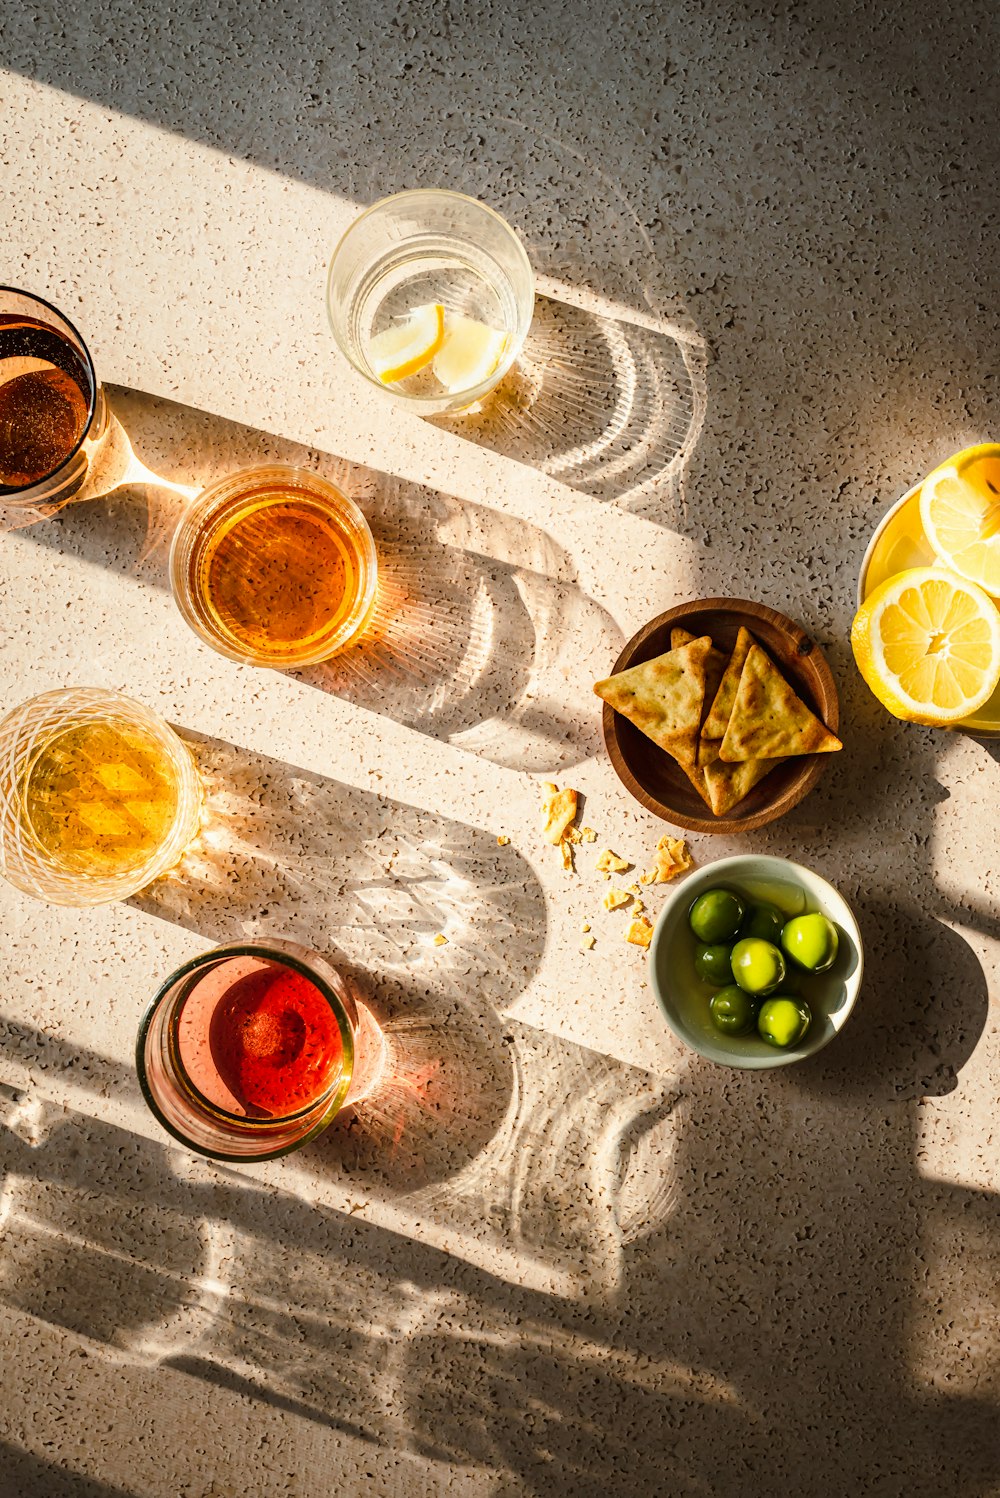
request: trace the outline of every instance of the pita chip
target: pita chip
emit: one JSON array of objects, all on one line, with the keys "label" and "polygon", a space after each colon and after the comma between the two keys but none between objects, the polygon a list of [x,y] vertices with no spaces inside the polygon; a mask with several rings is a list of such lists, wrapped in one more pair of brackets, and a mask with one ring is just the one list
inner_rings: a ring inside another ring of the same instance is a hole
[{"label": "pita chip", "polygon": [[777,758],[813,753],[833,752],[842,748],[841,741],[830,732],[798,696],[759,645],[753,644],[746,658],[731,716],[720,749],[720,759],[726,763]]},{"label": "pita chip", "polygon": [[[711,708],[723,678],[727,664],[728,657],[713,644],[706,661],[706,687],[703,705],[703,720]],[[672,649],[678,649],[698,638],[683,628],[672,628],[670,637]],[[701,733],[704,737],[704,725]]]},{"label": "pita chip", "polygon": [[779,759],[758,759],[729,764],[719,759],[703,767],[701,772],[705,777],[709,803],[715,816],[722,816],[734,808],[765,775],[783,761]]},{"label": "pita chip", "polygon": [[706,683],[706,662],[713,647],[710,637],[704,636],[594,684],[595,693],[681,764],[694,766]]},{"label": "pita chip", "polygon": [[755,641],[749,631],[741,626],[738,632],[736,643],[722,674],[718,687],[702,725],[697,764],[703,766],[719,758],[719,751],[732,711],[746,658]]}]

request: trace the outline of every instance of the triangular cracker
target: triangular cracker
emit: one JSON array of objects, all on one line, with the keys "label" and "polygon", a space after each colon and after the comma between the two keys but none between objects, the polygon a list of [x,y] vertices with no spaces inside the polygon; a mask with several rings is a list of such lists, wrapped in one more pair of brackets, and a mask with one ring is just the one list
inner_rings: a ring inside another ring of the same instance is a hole
[{"label": "triangular cracker", "polygon": [[720,758],[727,763],[836,751],[842,748],[840,740],[830,732],[798,696],[759,645],[753,644],[745,662],[732,712],[720,750]]},{"label": "triangular cracker", "polygon": [[745,661],[754,642],[753,637],[747,629],[741,626],[733,649],[714,697],[702,725],[698,756],[698,763],[703,766],[718,758],[721,745],[730,719]]},{"label": "triangular cracker", "polygon": [[616,711],[624,716],[682,765],[694,765],[706,683],[706,664],[712,645],[710,637],[704,635],[683,646],[596,683],[593,690]]},{"label": "triangular cracker", "polygon": [[734,764],[717,759],[700,770],[705,779],[710,807],[716,816],[722,816],[734,808],[765,775],[783,761],[779,759],[761,759],[749,760]]},{"label": "triangular cracker", "polygon": [[[706,660],[706,686],[703,707],[703,719],[711,708],[720,687],[727,665],[727,655],[713,645]],[[685,629],[677,627],[671,629],[671,649],[676,649],[698,638]],[[707,803],[707,795],[703,779],[693,776],[689,776],[698,792]],[[713,748],[713,752],[703,760],[701,754],[701,743],[696,754],[698,764],[707,763],[709,758],[717,758],[718,753],[717,745]],[[704,740],[704,722],[701,728],[701,739]]]}]

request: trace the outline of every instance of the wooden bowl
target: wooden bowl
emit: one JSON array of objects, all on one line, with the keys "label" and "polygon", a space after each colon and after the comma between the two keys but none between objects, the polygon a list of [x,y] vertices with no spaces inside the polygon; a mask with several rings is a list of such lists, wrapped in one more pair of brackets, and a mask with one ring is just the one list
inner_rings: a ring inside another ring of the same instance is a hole
[{"label": "wooden bowl", "polygon": [[[723,817],[714,817],[674,760],[626,719],[604,703],[602,732],[612,765],[625,786],[645,808],[673,824],[697,832],[730,834],[754,830],[781,817],[799,803],[817,783],[830,756],[826,753],[792,757],[766,775],[739,804]],[[734,646],[740,625],[748,628],[802,699],[835,734],[839,726],[839,704],[833,677],[820,648],[799,626],[781,613],[748,600],[712,598],[679,605],[653,619],[628,641],[615,663],[612,675],[669,651],[671,629],[681,627],[697,636],[709,634],[716,646],[728,654]]]}]

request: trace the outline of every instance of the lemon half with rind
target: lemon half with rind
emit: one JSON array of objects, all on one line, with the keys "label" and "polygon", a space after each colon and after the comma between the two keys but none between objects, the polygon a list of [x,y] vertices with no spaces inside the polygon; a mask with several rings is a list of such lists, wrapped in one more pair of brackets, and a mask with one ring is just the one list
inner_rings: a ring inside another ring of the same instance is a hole
[{"label": "lemon half with rind", "polygon": [[924,531],[937,558],[953,572],[985,589],[992,596],[1000,596],[1000,444],[980,444],[959,453],[931,473],[920,488],[920,513]]},{"label": "lemon half with rind", "polygon": [[417,373],[431,363],[441,347],[445,337],[445,312],[442,304],[426,304],[412,310],[402,321],[396,322],[371,339],[367,349],[368,362],[380,381],[386,384],[396,383]]},{"label": "lemon half with rind", "polygon": [[898,718],[930,726],[946,726],[960,722],[986,703],[1000,682],[1000,611],[991,597],[977,585],[942,568],[913,568],[890,577],[869,596],[855,617],[850,638],[857,665],[870,689],[888,711]]}]

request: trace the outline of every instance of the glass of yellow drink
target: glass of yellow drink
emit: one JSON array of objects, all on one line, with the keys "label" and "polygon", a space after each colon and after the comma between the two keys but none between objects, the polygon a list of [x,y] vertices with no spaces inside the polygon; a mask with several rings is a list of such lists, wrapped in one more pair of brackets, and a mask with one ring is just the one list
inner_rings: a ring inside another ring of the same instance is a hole
[{"label": "glass of yellow drink", "polygon": [[24,703],[0,721],[0,872],[13,885],[28,894],[55,904],[85,906],[129,897],[174,866],[199,831],[202,798],[201,783],[190,751],[165,721],[139,703],[117,692],[96,688],[49,691]]}]

